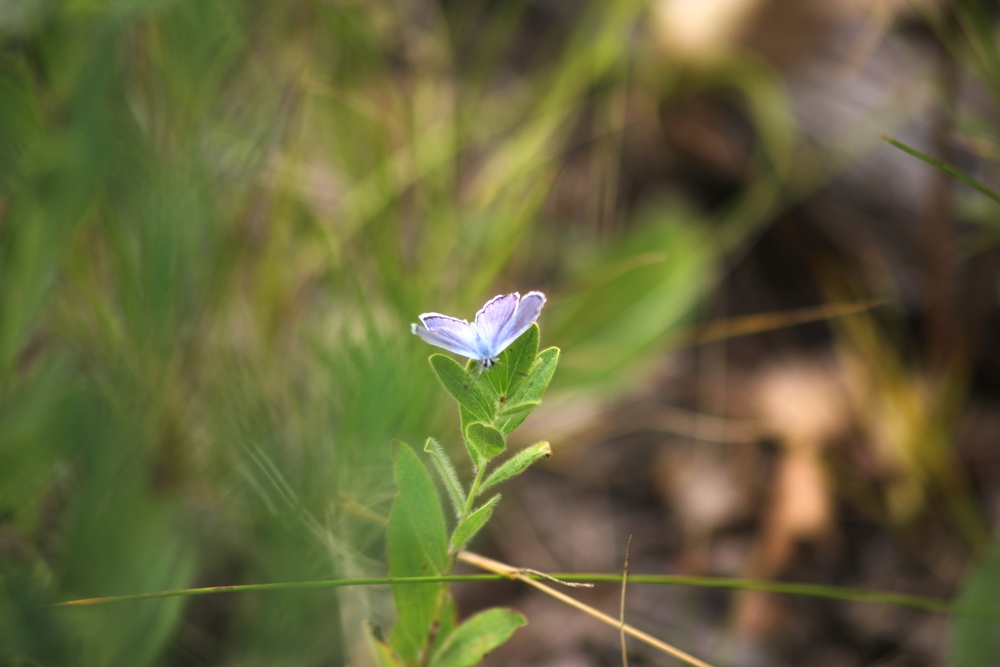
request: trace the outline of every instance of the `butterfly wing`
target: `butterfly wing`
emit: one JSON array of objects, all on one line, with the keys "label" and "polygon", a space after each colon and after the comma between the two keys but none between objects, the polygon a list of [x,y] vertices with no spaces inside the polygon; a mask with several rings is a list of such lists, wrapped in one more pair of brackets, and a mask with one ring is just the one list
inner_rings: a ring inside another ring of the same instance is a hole
[{"label": "butterfly wing", "polygon": [[545,294],[534,290],[522,297],[516,292],[505,295],[498,295],[488,301],[478,312],[473,323],[437,313],[424,313],[419,318],[423,326],[416,324],[411,325],[411,331],[426,342],[462,356],[482,362],[487,369],[504,350],[536,321],[546,300]]},{"label": "butterfly wing", "polygon": [[410,326],[412,332],[426,342],[468,358],[480,359],[480,347],[475,331],[469,323],[463,320],[435,313],[426,313],[419,316],[423,326],[414,323]]},{"label": "butterfly wing", "polygon": [[529,328],[537,319],[546,300],[545,295],[537,291],[531,291],[522,298],[517,292],[507,295],[500,295],[490,300],[476,315],[475,326],[486,348],[489,357],[496,357]]},{"label": "butterfly wing", "polygon": [[521,298],[514,313],[501,328],[496,341],[498,355],[501,352],[524,333],[538,318],[541,310],[546,301],[545,295],[537,290],[528,293]]},{"label": "butterfly wing", "polygon": [[488,358],[493,358],[500,354],[505,346],[498,346],[503,331],[517,311],[520,298],[520,294],[516,292],[506,295],[498,295],[491,299],[480,309],[475,318],[474,323],[475,330],[478,334],[482,344],[484,356]]}]

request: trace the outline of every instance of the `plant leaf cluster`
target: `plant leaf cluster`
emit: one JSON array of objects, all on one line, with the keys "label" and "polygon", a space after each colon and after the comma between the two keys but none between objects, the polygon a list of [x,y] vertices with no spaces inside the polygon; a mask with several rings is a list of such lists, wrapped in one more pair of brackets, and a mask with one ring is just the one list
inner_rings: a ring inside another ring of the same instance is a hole
[{"label": "plant leaf cluster", "polygon": [[[539,330],[535,324],[502,353],[497,364],[487,372],[471,361],[465,368],[446,355],[431,355],[430,363],[442,385],[458,402],[462,435],[476,475],[466,489],[444,447],[434,437],[427,440],[424,449],[440,479],[456,520],[450,533],[436,485],[417,453],[405,443],[396,443],[394,454],[394,479],[399,490],[390,513],[387,532],[389,574],[393,577],[438,576],[451,574],[457,553],[484,528],[501,497],[499,493],[481,501],[485,491],[520,473],[552,452],[548,442],[535,443],[493,466],[489,465],[507,450],[507,438],[538,405],[554,373],[560,351],[553,347],[538,352]],[[487,652],[506,641],[527,620],[515,611],[500,608],[488,609],[459,624],[447,584],[431,583],[414,585],[393,585],[392,592],[398,618],[387,641],[369,637],[379,664],[385,667],[412,665],[439,667],[465,667],[477,664]]]}]

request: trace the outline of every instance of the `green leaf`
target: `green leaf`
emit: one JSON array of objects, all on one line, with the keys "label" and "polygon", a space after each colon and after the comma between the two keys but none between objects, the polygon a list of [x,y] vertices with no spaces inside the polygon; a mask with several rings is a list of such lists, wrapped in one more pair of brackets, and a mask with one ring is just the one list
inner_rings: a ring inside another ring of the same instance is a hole
[{"label": "green leaf", "polygon": [[493,486],[521,473],[540,459],[552,457],[550,443],[542,441],[520,451],[498,467],[485,479],[480,488],[480,493]]},{"label": "green leaf", "polygon": [[464,407],[460,405],[460,425],[463,436],[463,441],[465,444],[470,457],[476,466],[480,465],[484,462],[478,452],[469,445],[467,438],[464,438],[469,426],[473,423],[480,421],[475,415]]},{"label": "green leaf", "polygon": [[539,401],[552,378],[559,359],[560,352],[559,348],[551,347],[542,351],[538,354],[527,378],[517,393],[507,399],[514,403],[530,401]]},{"label": "green leaf", "polygon": [[366,621],[363,625],[366,638],[374,656],[377,667],[403,667],[401,663],[390,646],[376,637],[374,629],[371,623]]},{"label": "green leaf", "polygon": [[[399,490],[390,512],[387,530],[387,545],[389,573],[393,577],[428,576],[443,574],[447,566],[447,538],[445,522],[439,498],[430,475],[414,451],[404,443],[397,443],[394,452],[394,477]],[[442,584],[392,585],[392,593],[398,615],[391,637],[391,645],[405,662],[414,662],[426,643],[438,608],[442,589]]]},{"label": "green leaf", "polygon": [[[539,402],[552,378],[559,360],[560,350],[555,347],[550,347],[538,354],[535,362],[527,378],[520,384],[515,392],[507,398],[507,402],[513,405],[519,405]],[[504,434],[509,434],[526,419],[532,409],[526,409],[513,414],[505,416],[500,420],[499,427]]]},{"label": "green leaf", "polygon": [[394,454],[394,478],[399,490],[393,509],[401,504],[402,516],[409,519],[419,540],[419,548],[435,573],[443,573],[447,567],[446,540],[446,527],[437,491],[432,480],[425,467],[415,452],[406,443],[396,443]]},{"label": "green leaf", "polygon": [[539,340],[539,327],[534,323],[529,329],[511,344],[500,356],[497,363],[487,373],[487,378],[498,396],[507,396],[515,391],[528,375],[537,355]]},{"label": "green leaf", "polygon": [[[949,662],[957,667],[990,667],[996,664],[996,659],[1000,652],[1000,634],[997,620],[978,617],[972,614],[963,614],[955,617],[952,641],[952,660]],[[996,542],[984,561],[965,579],[959,599],[959,606],[972,609],[993,607],[1000,598],[1000,542]]]},{"label": "green leaf", "polygon": [[444,642],[455,629],[458,624],[458,611],[454,600],[450,595],[445,604],[440,617],[439,622],[437,638],[430,652],[432,656],[437,653]]},{"label": "green leaf", "polygon": [[492,515],[494,506],[499,500],[501,496],[497,494],[471,514],[457,526],[451,538],[451,546],[456,550],[462,549],[483,527]]},{"label": "green leaf", "polygon": [[424,451],[430,454],[455,512],[456,517],[460,517],[465,504],[465,493],[454,467],[440,443],[435,438],[428,438],[425,444]]},{"label": "green leaf", "polygon": [[528,414],[540,405],[540,401],[528,401],[515,404],[506,403],[502,404],[499,414],[501,418],[524,415]]},{"label": "green leaf", "polygon": [[475,615],[460,625],[446,640],[431,660],[431,667],[471,667],[478,664],[492,650],[506,642],[516,629],[526,624],[525,616],[508,609],[494,608]]},{"label": "green leaf", "polygon": [[430,362],[435,373],[446,390],[457,400],[460,405],[471,413],[480,421],[491,422],[495,418],[496,402],[487,393],[479,379],[473,377],[459,364],[454,360],[444,355],[436,354],[430,357]]},{"label": "green leaf", "polygon": [[538,324],[533,324],[529,329],[511,344],[501,357],[508,370],[515,374],[527,374],[531,368],[537,355],[540,335]]},{"label": "green leaf", "polygon": [[504,435],[497,429],[487,424],[480,422],[473,422],[467,427],[465,435],[469,447],[477,453],[479,460],[486,461],[502,453],[506,447]]}]

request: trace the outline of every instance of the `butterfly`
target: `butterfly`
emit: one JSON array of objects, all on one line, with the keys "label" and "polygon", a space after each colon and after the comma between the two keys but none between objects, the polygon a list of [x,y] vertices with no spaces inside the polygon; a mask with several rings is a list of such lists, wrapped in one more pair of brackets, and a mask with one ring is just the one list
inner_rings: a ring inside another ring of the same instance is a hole
[{"label": "butterfly", "polygon": [[536,321],[546,300],[545,294],[538,291],[532,291],[522,296],[517,292],[493,297],[478,312],[472,322],[436,313],[424,313],[419,316],[421,324],[411,324],[411,331],[426,342],[476,361],[488,370],[496,363],[500,354]]}]

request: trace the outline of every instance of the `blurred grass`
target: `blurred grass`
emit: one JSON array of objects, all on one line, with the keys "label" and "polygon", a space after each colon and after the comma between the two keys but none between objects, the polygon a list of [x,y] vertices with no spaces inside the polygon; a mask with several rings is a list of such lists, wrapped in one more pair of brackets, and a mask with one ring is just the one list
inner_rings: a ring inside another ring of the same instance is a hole
[{"label": "blurred grass", "polygon": [[[0,22],[0,483],[2,660],[34,664],[337,664],[349,658],[360,618],[386,618],[386,598],[361,590],[340,594],[291,592],[204,605],[183,600],[52,613],[37,606],[44,601],[211,584],[281,581],[382,574],[383,522],[392,491],[388,465],[391,438],[421,441],[441,420],[442,399],[426,366],[425,352],[405,327],[422,310],[471,313],[492,290],[542,286],[553,268],[538,262],[560,238],[533,234],[584,109],[627,86],[629,36],[643,8],[640,3],[594,3],[512,71],[508,68],[526,5],[481,10],[425,4],[330,4],[305,0],[264,7],[251,2],[134,2],[29,3]],[[634,357],[694,303],[694,292],[626,351]],[[670,301],[656,272],[648,277],[650,298]],[[589,296],[614,305],[630,287]]]},{"label": "blurred grass", "polygon": [[[789,204],[820,188],[877,141],[850,123],[823,147],[801,144],[781,82],[763,63],[739,53],[701,66],[684,65],[649,45],[646,2],[586,3],[572,16],[531,3],[363,3],[136,0],[0,1],[0,619],[0,662],[15,664],[341,664],[353,657],[361,619],[391,619],[385,592],[363,589],[247,594],[218,601],[177,599],[68,610],[44,609],[46,601],[198,586],[384,575],[384,523],[391,498],[390,441],[447,437],[454,421],[426,363],[427,349],[406,330],[417,314],[432,309],[469,318],[487,297],[505,290],[544,288],[551,297],[542,318],[542,343],[565,351],[554,386],[608,395],[647,371],[676,332],[689,330],[724,274],[722,264]],[[899,417],[900,469],[887,522],[907,523],[932,499],[943,496],[968,546],[980,549],[986,536],[950,445],[969,379],[962,367],[927,390],[938,410],[926,410],[922,377],[905,367],[905,334],[882,331],[874,318],[845,325],[836,333],[838,350],[866,371],[882,406]],[[625,130],[637,117],[706,90],[724,90],[752,123],[755,143],[742,187],[710,212],[671,189],[633,209],[618,190]],[[946,43],[997,99],[997,53],[981,3],[967,0]],[[579,195],[569,215],[552,196],[559,186]],[[910,110],[876,109],[890,131]],[[974,118],[986,144],[995,144],[994,124]],[[848,296],[869,298],[865,284]]]},{"label": "blurred grass", "polygon": [[[0,659],[47,664],[341,664],[352,656],[360,619],[391,617],[380,591],[255,593],[218,603],[177,600],[52,612],[39,602],[195,586],[382,575],[384,517],[392,497],[390,440],[419,442],[454,421],[426,363],[427,349],[406,330],[416,314],[433,309],[469,318],[486,297],[504,290],[546,288],[551,296],[542,320],[543,345],[558,344],[565,352],[556,385],[607,393],[632,382],[662,352],[666,334],[693,322],[722,276],[721,259],[758,233],[786,202],[805,195],[843,165],[791,161],[804,157],[781,85],[763,63],[737,57],[692,71],[649,49],[643,34],[646,2],[588,3],[575,15],[547,17],[533,3],[331,3],[299,0],[264,7],[254,2],[97,1],[37,2],[0,17],[0,612],[12,621],[0,635]],[[757,134],[746,185],[710,214],[674,192],[634,210],[621,206],[617,186],[628,107],[636,97],[651,107],[716,87],[736,97]],[[568,225],[549,197],[572,161],[587,162],[580,217]]]}]

